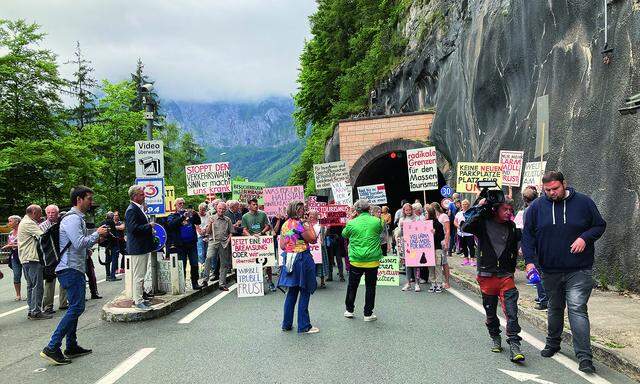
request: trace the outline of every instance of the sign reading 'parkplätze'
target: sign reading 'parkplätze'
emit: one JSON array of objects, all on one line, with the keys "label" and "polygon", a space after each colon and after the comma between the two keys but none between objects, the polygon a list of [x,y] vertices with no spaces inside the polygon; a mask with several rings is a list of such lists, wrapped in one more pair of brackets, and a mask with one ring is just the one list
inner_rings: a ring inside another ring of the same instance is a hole
[{"label": "sign reading 'parkpl\u00e4tze'", "polygon": [[258,237],[254,236],[244,236],[240,237],[231,237],[232,264],[232,268],[236,268],[241,265],[254,264],[259,264],[263,266],[275,266],[275,253],[273,236],[262,236]]},{"label": "sign reading 'parkpl\u00e4tze'", "polygon": [[289,186],[287,187],[279,187],[265,188],[263,189],[264,211],[268,216],[274,216],[278,214],[285,215],[288,204],[293,200],[299,200],[304,202],[304,190],[303,186]]},{"label": "sign reading 'parkpl\u00e4tze'", "polygon": [[222,162],[220,163],[211,163],[195,165],[188,165],[185,167],[187,190],[187,195],[203,195],[228,192],[231,192],[231,186],[230,167],[228,162]]},{"label": "sign reading 'parkpl\u00e4tze'", "polygon": [[502,184],[505,186],[519,187],[521,183],[521,174],[523,166],[523,159],[524,151],[516,151],[500,150],[500,162],[502,169]]},{"label": "sign reading 'parkpl\u00e4tze'", "polygon": [[331,183],[341,181],[348,185],[350,184],[350,179],[345,160],[335,162],[319,164],[313,164],[316,189],[326,189],[331,188]]},{"label": "sign reading 'parkpl\u00e4tze'", "polygon": [[407,150],[407,159],[410,191],[417,191],[436,190],[439,188],[438,183],[438,176],[436,152],[435,147],[426,147],[417,149]]},{"label": "sign reading 'parkpl\u00e4tze'", "polygon": [[498,187],[502,187],[502,166],[498,163],[476,163],[462,162],[457,164],[457,178],[456,191],[460,193],[472,193],[479,192],[480,190],[477,185],[478,180],[490,180],[495,181]]}]

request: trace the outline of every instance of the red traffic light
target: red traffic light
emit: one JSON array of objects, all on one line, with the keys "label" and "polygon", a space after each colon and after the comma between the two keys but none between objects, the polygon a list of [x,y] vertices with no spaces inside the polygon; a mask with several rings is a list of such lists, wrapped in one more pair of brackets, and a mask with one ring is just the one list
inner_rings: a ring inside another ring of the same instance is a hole
[{"label": "red traffic light", "polygon": [[396,159],[398,157],[396,153],[397,152],[391,152],[389,156],[390,156],[391,159]]}]

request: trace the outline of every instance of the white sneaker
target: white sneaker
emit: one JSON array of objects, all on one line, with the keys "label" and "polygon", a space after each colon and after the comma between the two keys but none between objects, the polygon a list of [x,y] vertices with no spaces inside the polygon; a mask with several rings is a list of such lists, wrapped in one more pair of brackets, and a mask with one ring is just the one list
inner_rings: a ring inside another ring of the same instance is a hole
[{"label": "white sneaker", "polygon": [[315,327],[312,327],[307,331],[303,333],[310,334],[314,334],[319,332],[320,331],[319,328]]},{"label": "white sneaker", "polygon": [[415,288],[414,291],[416,292],[420,292],[421,290],[420,286],[419,284],[415,284]]},{"label": "white sneaker", "polygon": [[364,316],[364,320],[365,322],[369,322],[376,321],[377,320],[377,316],[374,314],[370,315],[372,316]]},{"label": "white sneaker", "polygon": [[427,282],[427,281],[421,278],[419,280],[420,285],[421,284],[426,284]]},{"label": "white sneaker", "polygon": [[400,290],[405,291],[407,291],[411,289],[411,285],[410,283],[406,283],[406,285]]},{"label": "white sneaker", "polygon": [[344,317],[349,318],[353,318],[354,316],[353,312],[345,311],[344,313]]}]

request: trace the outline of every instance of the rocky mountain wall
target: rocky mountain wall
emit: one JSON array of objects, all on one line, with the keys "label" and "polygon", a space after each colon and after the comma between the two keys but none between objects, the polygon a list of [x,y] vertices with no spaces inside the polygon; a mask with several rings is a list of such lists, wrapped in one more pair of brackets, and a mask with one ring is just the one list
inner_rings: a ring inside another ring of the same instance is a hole
[{"label": "rocky mountain wall", "polygon": [[640,0],[609,0],[609,47],[614,48],[612,62],[603,64],[604,34],[604,2],[597,0],[415,0],[402,31],[408,41],[405,59],[377,88],[372,110],[373,114],[387,114],[436,108],[431,140],[452,164],[461,161],[498,161],[499,149],[525,150],[525,161],[534,161],[536,125],[536,97],[548,94],[550,102],[550,152],[545,156],[548,170],[555,169],[564,172],[569,184],[592,197],[608,223],[606,234],[597,244],[597,279],[602,283],[640,290],[640,241],[637,235],[640,225],[640,114],[621,116],[618,112],[625,98],[640,92]]}]

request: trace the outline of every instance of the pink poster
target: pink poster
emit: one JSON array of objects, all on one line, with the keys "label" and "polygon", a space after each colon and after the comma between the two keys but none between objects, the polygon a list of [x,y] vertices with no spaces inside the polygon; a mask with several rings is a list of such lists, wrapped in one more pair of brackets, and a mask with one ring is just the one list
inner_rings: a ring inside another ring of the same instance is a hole
[{"label": "pink poster", "polygon": [[405,252],[405,265],[411,267],[435,266],[435,252],[433,230],[433,224],[431,220],[425,221],[403,221],[403,236]]},{"label": "pink poster", "polygon": [[516,223],[516,228],[521,229],[523,229],[524,225],[523,227],[524,212],[525,211],[521,210],[516,215],[514,219],[515,225]]},{"label": "pink poster", "polygon": [[309,244],[309,248],[314,260],[315,264],[322,264],[322,257],[321,246],[319,242],[315,243],[317,244]]},{"label": "pink poster", "polygon": [[270,216],[274,216],[277,214],[286,215],[286,210],[289,203],[293,200],[299,200],[304,202],[304,190],[303,186],[289,186],[285,187],[263,188],[264,208],[264,212]]}]

